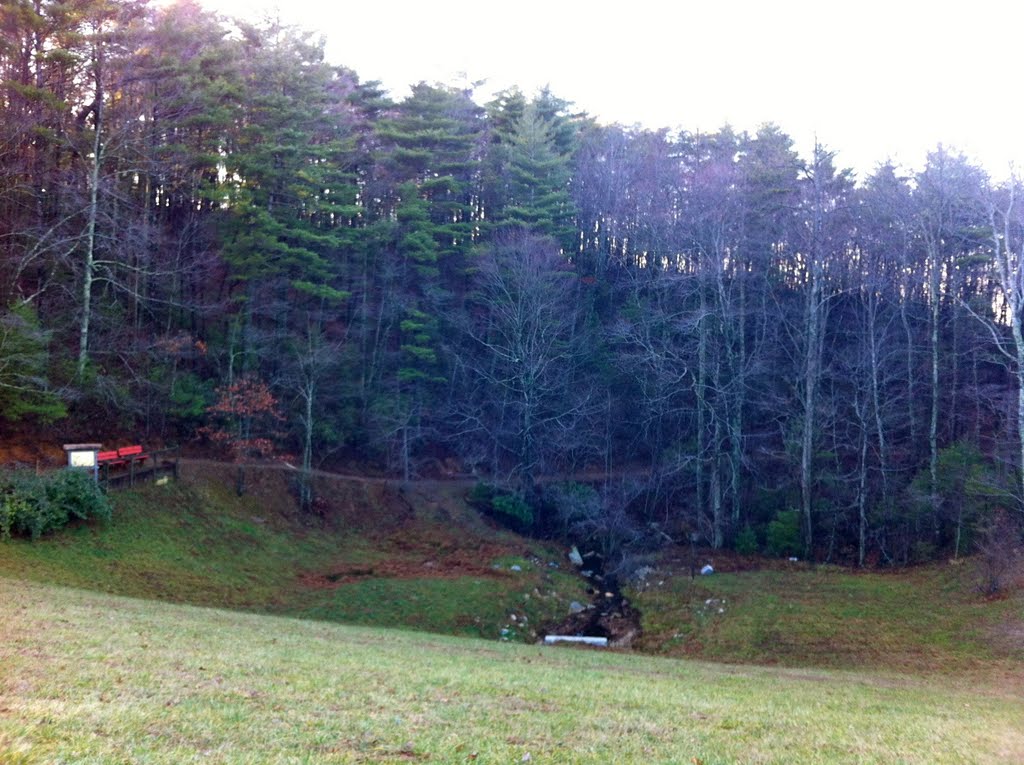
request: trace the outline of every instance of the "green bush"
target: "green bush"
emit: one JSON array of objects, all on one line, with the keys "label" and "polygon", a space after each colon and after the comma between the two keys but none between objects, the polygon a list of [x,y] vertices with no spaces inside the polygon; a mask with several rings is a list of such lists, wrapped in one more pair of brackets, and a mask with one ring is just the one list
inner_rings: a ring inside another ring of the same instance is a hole
[{"label": "green bush", "polygon": [[34,539],[63,527],[73,518],[110,520],[111,512],[109,501],[96,484],[91,475],[85,472],[64,470],[41,476],[26,471],[0,472],[0,539],[7,539],[13,535],[24,536]]},{"label": "green bush", "polygon": [[757,553],[759,548],[757,536],[754,530],[748,525],[738,534],[735,543],[735,548],[736,552],[742,555],[752,555]]},{"label": "green bush", "polygon": [[513,494],[506,494],[493,497],[492,506],[495,514],[509,526],[526,529],[533,525],[534,517],[533,511],[530,505],[520,496]]},{"label": "green bush", "polygon": [[766,550],[769,555],[780,557],[794,556],[798,554],[802,547],[800,529],[800,520],[798,511],[793,510],[777,512],[775,519],[768,524],[766,538]]},{"label": "green bush", "polygon": [[527,533],[532,529],[535,518],[532,506],[518,494],[507,493],[492,485],[481,482],[475,485],[466,498],[469,504],[485,515],[489,516],[503,525],[521,533]]},{"label": "green bush", "polygon": [[493,485],[482,482],[477,482],[467,496],[468,503],[480,511],[490,511],[492,508],[492,503],[497,490]]}]

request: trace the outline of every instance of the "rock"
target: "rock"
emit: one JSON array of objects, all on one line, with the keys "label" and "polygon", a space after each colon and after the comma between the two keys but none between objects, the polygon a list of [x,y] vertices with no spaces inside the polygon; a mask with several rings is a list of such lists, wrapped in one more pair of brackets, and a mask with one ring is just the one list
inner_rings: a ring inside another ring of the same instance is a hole
[{"label": "rock", "polygon": [[573,546],[568,554],[569,559],[572,564],[580,568],[583,564],[583,559],[579,552],[577,547]]},{"label": "rock", "polygon": [[634,571],[633,577],[635,580],[642,581],[646,580],[655,570],[652,566],[643,566]]},{"label": "rock", "polygon": [[580,573],[583,576],[589,578],[593,576],[593,572],[589,570],[581,570]]},{"label": "rock", "polygon": [[710,575],[714,573],[714,569],[710,564],[706,564],[701,568],[700,573],[702,575]]},{"label": "rock", "polygon": [[582,612],[587,609],[582,604],[577,601],[572,601],[569,606],[569,610],[571,614],[577,614]]}]

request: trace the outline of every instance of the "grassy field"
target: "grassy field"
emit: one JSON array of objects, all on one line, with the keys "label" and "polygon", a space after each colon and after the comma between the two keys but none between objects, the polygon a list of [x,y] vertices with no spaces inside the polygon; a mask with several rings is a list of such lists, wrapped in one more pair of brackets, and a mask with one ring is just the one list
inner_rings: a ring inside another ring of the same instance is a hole
[{"label": "grassy field", "polygon": [[986,600],[977,593],[970,565],[923,567],[906,571],[860,573],[838,568],[794,566],[717,574],[692,580],[683,572],[663,568],[630,594],[643,614],[644,637],[637,647],[648,652],[732,662],[943,673],[1020,671],[1024,666],[1024,599],[1018,591],[1001,600]]},{"label": "grassy field", "polygon": [[35,542],[14,540],[0,544],[0,576],[145,598],[371,625],[402,627],[481,637],[532,640],[535,627],[564,617],[572,600],[585,600],[584,586],[575,575],[547,565],[562,558],[562,551],[489,527],[461,501],[462,488],[434,489],[428,494],[412,491],[401,494],[381,486],[342,483],[325,489],[334,504],[330,520],[311,524],[298,516],[281,473],[250,476],[247,496],[236,497],[230,473],[188,475],[186,482],[114,493],[115,513],[111,524],[80,524]]},{"label": "grassy field", "polygon": [[0,578],[0,763],[359,763],[364,762],[519,763],[947,763],[1024,762],[1024,700],[1014,688],[904,675],[742,667],[581,650],[528,646],[350,626],[144,601]]},{"label": "grassy field", "polygon": [[1019,592],[1002,600],[984,601],[973,589],[969,566],[927,568],[884,574],[784,565],[727,572],[691,580],[670,556],[628,596],[642,610],[644,633],[636,647],[648,655],[531,646],[536,628],[565,616],[570,600],[586,601],[583,583],[563,565],[564,551],[492,528],[465,506],[462,487],[438,484],[400,491],[377,483],[340,482],[320,487],[330,502],[328,517],[311,522],[297,514],[282,472],[251,475],[247,497],[234,496],[231,474],[194,466],[183,482],[115,494],[115,517],[109,525],[78,524],[46,540],[0,542],[0,765],[48,763],[521,762],[578,763],[901,763],[1024,762],[1024,600]]}]

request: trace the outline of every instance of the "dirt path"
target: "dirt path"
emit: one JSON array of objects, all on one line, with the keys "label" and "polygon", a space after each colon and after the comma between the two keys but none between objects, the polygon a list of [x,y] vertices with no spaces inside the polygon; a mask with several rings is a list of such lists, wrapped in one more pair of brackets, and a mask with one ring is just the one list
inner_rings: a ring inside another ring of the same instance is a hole
[{"label": "dirt path", "polygon": [[[399,487],[412,485],[423,488],[440,487],[461,487],[470,488],[486,478],[474,476],[455,476],[443,478],[415,478],[407,481],[399,478],[379,477],[341,473],[314,469],[309,471],[312,476],[328,479],[394,487]],[[609,478],[614,479],[632,476],[645,476],[650,473],[648,469],[614,470],[610,474],[603,471],[584,471],[563,475],[543,476],[536,479],[537,484],[544,484],[562,481],[600,481]],[[247,469],[272,470],[290,473],[299,473],[300,469],[286,462],[268,462],[266,463],[246,463],[241,466]],[[180,464],[216,467],[233,467],[235,463],[199,458],[180,458]]]}]

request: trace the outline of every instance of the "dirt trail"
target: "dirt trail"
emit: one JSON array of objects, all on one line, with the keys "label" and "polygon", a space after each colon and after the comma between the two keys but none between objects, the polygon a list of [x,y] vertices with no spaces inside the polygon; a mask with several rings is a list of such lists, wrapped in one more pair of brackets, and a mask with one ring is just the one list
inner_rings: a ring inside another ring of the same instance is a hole
[{"label": "dirt trail", "polygon": [[[487,479],[483,477],[458,475],[444,478],[414,478],[407,481],[401,478],[381,477],[342,473],[314,469],[309,471],[311,476],[329,479],[386,486],[397,488],[412,485],[425,488],[436,487],[460,487],[471,488],[479,482]],[[604,471],[582,471],[570,474],[543,476],[536,479],[536,483],[543,484],[565,481],[597,481],[635,476],[645,476],[649,474],[649,469],[624,469],[608,473]],[[300,473],[300,469],[286,462],[262,462],[241,464],[245,469],[272,470],[290,473]],[[208,459],[183,457],[180,461],[182,465],[195,465],[215,467],[238,467],[235,463]]]}]

